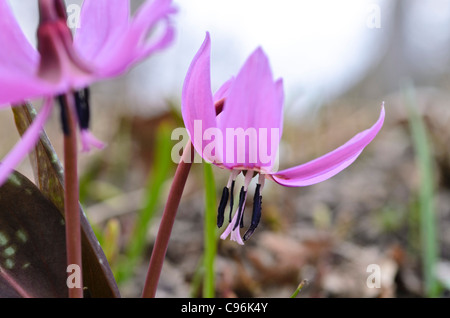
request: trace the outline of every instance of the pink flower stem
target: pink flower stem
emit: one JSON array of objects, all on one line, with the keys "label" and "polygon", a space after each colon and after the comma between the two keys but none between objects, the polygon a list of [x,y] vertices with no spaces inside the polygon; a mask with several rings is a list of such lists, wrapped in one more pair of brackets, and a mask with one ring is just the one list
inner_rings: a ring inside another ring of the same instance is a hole
[{"label": "pink flower stem", "polygon": [[145,283],[142,295],[145,298],[154,298],[156,293],[157,287],[161,272],[175,218],[181,198],[193,160],[193,156],[195,151],[190,141],[185,148],[182,157],[178,165],[163,214],[152,253]]},{"label": "pink flower stem", "polygon": [[67,94],[65,97],[66,104],[62,107],[66,107],[67,122],[69,131],[64,136],[64,182],[65,194],[64,199],[65,215],[66,241],[67,261],[68,265],[75,264],[79,266],[80,270],[80,277],[76,277],[79,281],[81,288],[72,287],[68,289],[70,298],[83,298],[83,289],[82,270],[81,235],[80,222],[79,197],[77,163],[77,128],[76,114],[74,114],[73,99],[73,95]]}]

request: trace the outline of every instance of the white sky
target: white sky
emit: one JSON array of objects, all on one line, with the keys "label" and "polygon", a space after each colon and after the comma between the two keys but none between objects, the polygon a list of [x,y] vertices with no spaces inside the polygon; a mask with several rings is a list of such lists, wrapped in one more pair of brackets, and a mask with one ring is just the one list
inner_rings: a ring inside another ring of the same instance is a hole
[{"label": "white sky", "polygon": [[[158,75],[152,83],[155,91],[169,93],[175,88],[180,91],[188,65],[203,41],[206,31],[210,31],[212,44],[212,84],[214,89],[236,72],[255,48],[261,46],[269,57],[274,75],[284,79],[285,93],[292,106],[303,107],[302,102],[331,97],[346,89],[369,67],[379,51],[370,51],[371,44],[379,48],[382,39],[379,29],[369,29],[365,23],[370,16],[370,4],[379,2],[360,0],[317,0],[313,1],[297,0],[180,0],[175,2],[180,10],[175,20],[177,27],[177,40],[173,47],[162,55],[152,58],[141,68],[137,69],[135,73],[145,73],[152,72]],[[154,91],[149,89],[147,98],[155,98]]]},{"label": "white sky", "polygon": [[[364,0],[232,0],[173,0],[180,12],[173,19],[177,29],[177,36],[174,45],[169,49],[152,57],[134,69],[128,76],[131,82],[130,86],[137,89],[130,94],[135,97],[158,104],[168,97],[180,98],[181,88],[189,63],[202,43],[206,31],[210,31],[212,43],[212,84],[214,89],[237,72],[247,57],[256,47],[261,46],[269,57],[274,75],[284,78],[285,92],[288,102],[296,108],[315,100],[325,100],[344,90],[363,74],[380,51],[369,48],[379,47],[382,40],[381,31],[390,7],[383,5],[380,13],[381,21],[381,29],[369,29],[367,22],[373,12],[371,4],[383,4],[385,0],[374,1]],[[36,11],[36,0],[9,0],[26,31],[29,38],[33,41],[37,22]],[[146,88],[142,89],[143,80],[147,81]]]}]

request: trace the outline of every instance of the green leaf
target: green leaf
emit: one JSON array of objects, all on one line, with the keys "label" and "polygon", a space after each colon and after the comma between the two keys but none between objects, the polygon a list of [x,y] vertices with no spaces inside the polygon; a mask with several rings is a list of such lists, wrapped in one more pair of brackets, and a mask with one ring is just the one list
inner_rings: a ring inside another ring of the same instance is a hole
[{"label": "green leaf", "polygon": [[419,217],[422,253],[423,257],[423,271],[425,286],[424,286],[426,295],[430,297],[437,297],[440,293],[440,287],[435,272],[438,259],[438,245],[436,225],[435,188],[433,159],[428,136],[425,124],[418,111],[414,94],[413,88],[410,84],[405,90],[406,100],[406,106],[409,116],[409,124],[416,154],[418,168],[420,177],[419,199],[420,219]]},{"label": "green leaf", "polygon": [[41,191],[29,180],[18,172],[13,172],[8,181],[0,189],[0,297],[68,297],[68,291],[66,283],[67,275],[66,269],[65,232],[64,220],[55,205],[42,195]]}]

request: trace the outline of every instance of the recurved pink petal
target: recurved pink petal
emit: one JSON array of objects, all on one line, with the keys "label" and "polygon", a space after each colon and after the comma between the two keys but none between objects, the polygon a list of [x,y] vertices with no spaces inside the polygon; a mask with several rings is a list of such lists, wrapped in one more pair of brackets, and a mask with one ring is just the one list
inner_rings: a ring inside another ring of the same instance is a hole
[{"label": "recurved pink petal", "polygon": [[[135,59],[141,59],[153,52],[167,47],[172,41],[174,37],[174,28],[170,25],[169,18],[170,15],[176,12],[176,10],[172,4],[172,0],[154,0],[150,1],[147,1],[141,6],[132,20],[130,33],[137,38],[138,42],[136,55]],[[162,31],[162,35],[156,36],[150,36],[150,34],[160,22],[163,24]]]},{"label": "recurved pink petal", "polygon": [[331,152],[323,156],[304,164],[275,173],[271,177],[273,180],[282,185],[290,187],[297,187],[310,185],[324,181],[335,175],[350,165],[360,154],[363,150],[375,137],[382,127],[384,122],[385,114],[384,106],[382,106],[381,112],[378,120],[372,127],[356,135],[343,145]]},{"label": "recurved pink petal", "polygon": [[40,133],[43,129],[44,125],[51,113],[53,105],[53,98],[46,98],[43,106],[41,110],[25,133],[20,140],[9,153],[5,157],[0,164],[0,187],[7,179],[10,174],[14,169],[26,156],[33,148],[36,144],[40,137]]},{"label": "recurved pink petal", "polygon": [[281,136],[282,112],[282,81],[274,82],[268,59],[261,48],[257,48],[247,60],[236,77],[225,101],[223,112],[217,120],[218,125],[225,137],[225,158],[224,166],[230,168],[251,169],[255,168],[266,172],[270,172],[274,163]]},{"label": "recurved pink petal", "polygon": [[12,103],[19,103],[29,98],[40,96],[52,90],[52,87],[44,83],[36,77],[39,61],[39,57],[38,53],[29,42],[22,31],[7,1],[5,0],[0,0],[0,76],[0,107],[8,106]]},{"label": "recurved pink petal", "polygon": [[85,0],[82,7],[80,18],[80,26],[76,31],[74,38],[74,46],[78,53],[83,59],[97,68],[102,69],[112,62],[110,57],[118,50],[133,49],[129,47],[125,48],[121,47],[129,28],[130,16],[130,5],[129,0]]},{"label": "recurved pink petal", "polygon": [[58,86],[53,85],[35,76],[13,71],[0,69],[0,108],[6,107],[10,105],[18,104],[26,100],[43,96],[54,95],[58,90]]},{"label": "recurved pink petal", "polygon": [[204,153],[205,144],[202,140],[206,130],[216,128],[216,117],[211,89],[210,72],[210,36],[207,32],[204,42],[192,61],[187,73],[184,83],[182,91],[181,111],[184,122],[190,138],[197,152],[206,160],[210,162],[214,159]]},{"label": "recurved pink petal", "polygon": [[[125,72],[134,64],[156,51],[165,48],[172,42],[174,34],[173,28],[168,22],[168,15],[175,11],[171,4],[171,0],[148,0],[139,8],[135,16],[130,20],[129,1],[119,0],[86,0],[82,8],[81,21],[81,28],[77,30],[74,41],[78,52],[85,59],[90,62],[95,69],[99,77],[109,77],[119,75]],[[148,40],[148,35],[153,31],[156,24],[161,21],[165,24],[161,35],[155,37],[151,36]]]},{"label": "recurved pink petal", "polygon": [[35,71],[39,62],[39,56],[37,52],[30,43],[22,31],[7,1],[5,0],[0,0],[0,48],[1,46],[0,55],[0,75],[6,70],[23,73],[31,76]]}]

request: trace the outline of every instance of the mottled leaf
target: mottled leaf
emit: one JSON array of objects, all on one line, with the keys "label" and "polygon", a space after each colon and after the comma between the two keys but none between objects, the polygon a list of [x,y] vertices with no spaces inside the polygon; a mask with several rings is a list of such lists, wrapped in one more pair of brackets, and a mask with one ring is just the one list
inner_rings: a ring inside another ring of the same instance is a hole
[{"label": "mottled leaf", "polygon": [[[80,205],[80,217],[82,236],[82,248],[83,282],[91,297],[121,297],[115,280],[104,253]],[[64,218],[64,205],[63,168],[45,132],[41,132],[40,140],[30,158],[36,183],[44,195],[56,206]],[[29,103],[22,106],[17,106],[12,108],[17,128],[21,136],[30,125],[36,113],[34,108]]]},{"label": "mottled leaf", "polygon": [[6,183],[0,187],[0,297],[68,297],[68,291],[66,283],[67,275],[66,270],[65,233],[64,219],[54,204],[44,197],[39,189],[29,180],[18,172],[14,172]]}]

